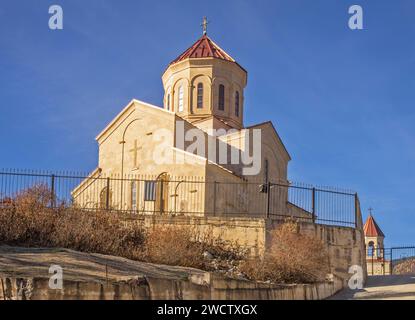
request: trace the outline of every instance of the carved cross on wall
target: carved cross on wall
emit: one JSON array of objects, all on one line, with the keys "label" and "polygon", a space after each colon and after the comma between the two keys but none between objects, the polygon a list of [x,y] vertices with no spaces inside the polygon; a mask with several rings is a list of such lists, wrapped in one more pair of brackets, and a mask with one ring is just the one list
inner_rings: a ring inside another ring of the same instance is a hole
[{"label": "carved cross on wall", "polygon": [[138,166],[138,151],[142,149],[141,147],[138,147],[137,140],[134,140],[134,147],[128,151],[133,154],[133,164],[134,168],[137,168]]}]

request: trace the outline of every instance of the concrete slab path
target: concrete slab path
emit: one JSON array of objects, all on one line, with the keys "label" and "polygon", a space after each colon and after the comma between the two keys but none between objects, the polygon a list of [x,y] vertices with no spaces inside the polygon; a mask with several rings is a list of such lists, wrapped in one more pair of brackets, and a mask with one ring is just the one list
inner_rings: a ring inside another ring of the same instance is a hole
[{"label": "concrete slab path", "polygon": [[377,276],[369,276],[365,287],[361,290],[355,290],[345,289],[330,298],[330,300],[415,300],[415,274],[413,275],[399,275]]}]

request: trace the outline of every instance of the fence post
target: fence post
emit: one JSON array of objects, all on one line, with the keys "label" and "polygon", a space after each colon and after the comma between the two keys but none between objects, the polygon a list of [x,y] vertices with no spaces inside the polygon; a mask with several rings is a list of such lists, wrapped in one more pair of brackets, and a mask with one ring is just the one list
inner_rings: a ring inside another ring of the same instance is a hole
[{"label": "fence post", "polygon": [[390,275],[393,275],[393,248],[391,248],[390,251]]},{"label": "fence post", "polygon": [[213,201],[213,215],[216,216],[216,199],[217,187],[217,183],[219,182],[215,181],[214,182],[214,186]]},{"label": "fence post", "polygon": [[108,176],[107,180],[106,191],[106,210],[109,210],[110,206],[110,179]]},{"label": "fence post", "polygon": [[163,196],[163,181],[164,183],[163,179],[161,179],[159,180],[160,184],[160,192],[159,211],[160,215],[162,214],[164,210],[162,209],[164,209]]},{"label": "fence post", "polygon": [[316,190],[313,186],[312,191],[312,220],[314,224],[316,220],[316,210],[315,206],[316,200],[315,202],[316,198]]},{"label": "fence post", "polygon": [[359,194],[355,193],[355,228],[358,229],[359,214],[358,210],[359,204],[358,195]]},{"label": "fence post", "polygon": [[269,218],[270,216],[270,197],[271,191],[270,193],[271,189],[271,182],[267,182],[267,188],[266,186],[267,195],[267,199],[266,214],[266,218]]},{"label": "fence post", "polygon": [[55,176],[53,173],[51,176],[51,207],[54,208],[55,206]]}]

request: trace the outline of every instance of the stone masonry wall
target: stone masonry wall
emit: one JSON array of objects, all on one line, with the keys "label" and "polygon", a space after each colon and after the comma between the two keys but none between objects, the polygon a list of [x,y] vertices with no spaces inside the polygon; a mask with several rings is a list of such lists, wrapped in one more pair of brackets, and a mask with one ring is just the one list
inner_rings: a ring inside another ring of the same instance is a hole
[{"label": "stone masonry wall", "polygon": [[[138,223],[142,225],[146,228],[151,228],[157,225],[164,226],[186,226],[195,228],[202,233],[208,233],[215,237],[226,241],[235,242],[248,250],[251,256],[262,256],[270,239],[270,231],[278,227],[278,225],[283,221],[258,218],[238,217],[226,218],[228,217],[211,217],[163,216],[144,216],[128,220],[128,223]],[[352,265],[360,265],[366,274],[366,266],[364,246],[364,237],[361,228],[357,229],[348,227],[343,227],[323,225],[306,222],[299,222],[300,231],[306,234],[313,235],[322,240],[326,246],[329,256],[329,261],[331,273],[346,281],[351,275],[347,272]]]}]

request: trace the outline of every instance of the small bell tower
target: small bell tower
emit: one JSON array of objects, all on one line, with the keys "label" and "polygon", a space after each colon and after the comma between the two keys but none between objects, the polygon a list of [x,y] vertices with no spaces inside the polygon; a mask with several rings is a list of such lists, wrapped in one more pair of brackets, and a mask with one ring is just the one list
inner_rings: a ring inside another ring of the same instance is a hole
[{"label": "small bell tower", "polygon": [[369,216],[364,226],[365,243],[366,249],[366,255],[368,259],[380,259],[384,258],[384,242],[385,236],[379,226],[372,215],[373,208],[369,208]]}]

